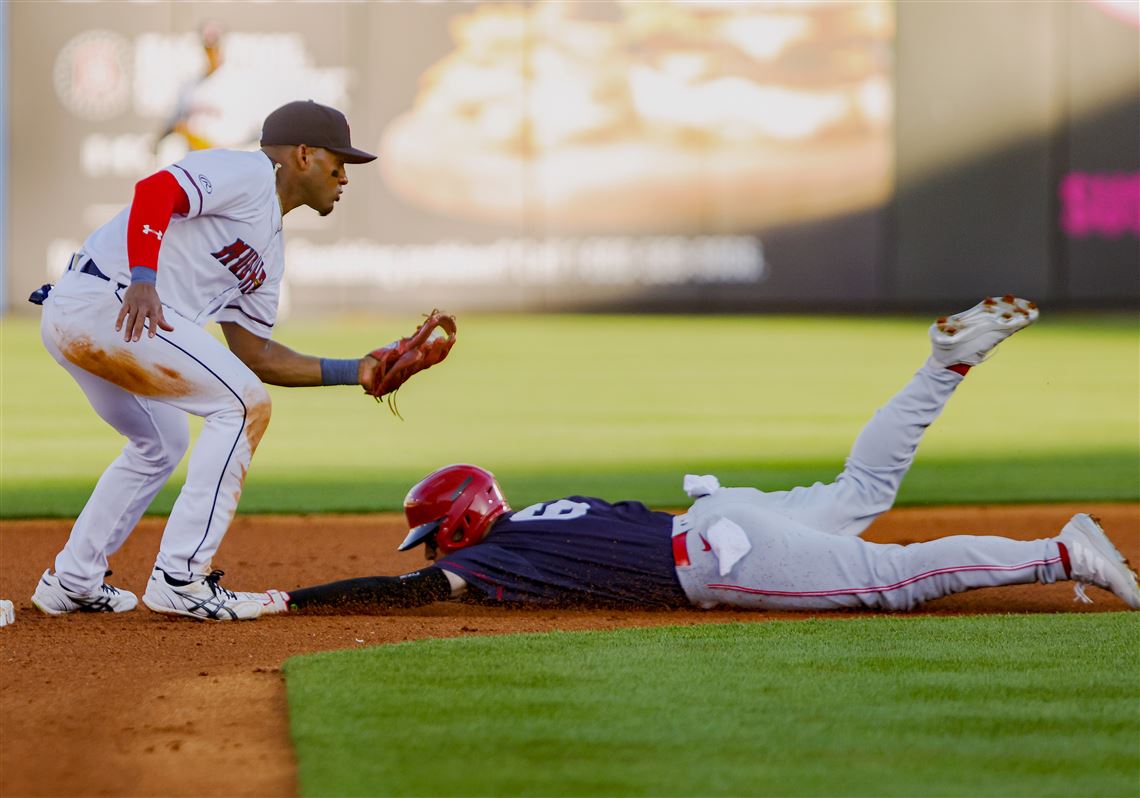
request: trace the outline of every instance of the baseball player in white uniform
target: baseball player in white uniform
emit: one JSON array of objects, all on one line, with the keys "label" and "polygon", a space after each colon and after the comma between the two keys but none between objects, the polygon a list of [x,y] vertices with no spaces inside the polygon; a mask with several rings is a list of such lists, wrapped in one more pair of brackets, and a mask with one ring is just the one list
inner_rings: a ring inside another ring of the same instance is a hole
[{"label": "baseball player in white uniform", "polygon": [[[265,118],[259,151],[202,150],[137,183],[133,203],[91,234],[43,303],[42,339],[50,354],[74,377],[98,415],[128,439],[124,450],[102,475],[52,568],[43,574],[31,601],[49,616],[81,611],[125,612],[137,606],[135,594],[104,583],[108,561],[128,536],[189,447],[188,414],[204,417],[204,425],[191,454],[186,481],[172,509],[143,601],[152,611],[221,620],[258,618],[265,594],[237,593],[223,588],[210,564],[233,518],[252,457],[270,419],[270,398],[263,383],[284,386],[368,384],[376,367],[375,358],[325,359],[298,353],[272,339],[284,269],[282,219],[290,211],[304,204],[324,215],[331,213],[347,184],[346,164],[369,163],[375,156],[351,146],[348,122],[339,111],[307,100],[285,104]],[[208,321],[220,322],[228,348],[203,329]]]}]

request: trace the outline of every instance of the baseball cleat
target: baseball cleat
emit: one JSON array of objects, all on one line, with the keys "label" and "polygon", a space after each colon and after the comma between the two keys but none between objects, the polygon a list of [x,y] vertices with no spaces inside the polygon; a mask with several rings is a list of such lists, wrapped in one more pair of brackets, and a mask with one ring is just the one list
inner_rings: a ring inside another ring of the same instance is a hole
[{"label": "baseball cleat", "polygon": [[947,367],[959,364],[974,366],[985,360],[997,345],[1006,338],[1036,321],[1039,315],[1039,310],[1034,302],[1009,295],[999,297],[989,297],[968,310],[957,314],[938,318],[931,326],[929,332],[932,343],[932,357],[935,362]]},{"label": "baseball cleat", "polygon": [[156,567],[153,571],[142,600],[149,609],[158,613],[182,615],[193,618],[222,621],[257,619],[260,615],[265,594],[234,592],[222,587],[219,581],[224,572],[216,569],[208,575],[196,578],[186,585],[174,585],[169,582],[164,571]]},{"label": "baseball cleat", "polygon": [[31,600],[34,606],[46,615],[57,616],[77,612],[126,612],[132,610],[137,606],[138,600],[134,593],[104,583],[92,593],[76,593],[64,587],[56,575],[49,569],[43,573]]},{"label": "baseball cleat", "polygon": [[1140,588],[1136,574],[1130,567],[1126,559],[1111,542],[1095,518],[1084,513],[1075,515],[1063,528],[1057,540],[1064,544],[1069,554],[1071,578],[1077,582],[1075,586],[1076,600],[1092,604],[1083,587],[1090,584],[1112,592],[1133,609],[1140,609]]}]

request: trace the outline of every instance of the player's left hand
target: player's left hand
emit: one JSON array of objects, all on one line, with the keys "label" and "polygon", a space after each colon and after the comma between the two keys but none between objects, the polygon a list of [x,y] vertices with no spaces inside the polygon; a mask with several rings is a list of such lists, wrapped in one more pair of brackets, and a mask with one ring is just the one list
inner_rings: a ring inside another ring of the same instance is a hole
[{"label": "player's left hand", "polygon": [[370,355],[366,355],[361,358],[358,368],[358,382],[366,391],[380,379],[378,372],[380,365],[380,361]]},{"label": "player's left hand", "polygon": [[413,334],[371,352],[362,359],[359,371],[361,385],[368,394],[380,401],[381,397],[388,397],[389,408],[395,415],[400,416],[394,400],[394,394],[411,376],[444,360],[455,342],[457,328],[455,317],[434,309]]},{"label": "player's left hand", "polygon": [[[125,342],[139,341],[145,327],[150,337],[154,338],[159,328],[170,332],[175,328],[166,322],[157,290],[152,283],[132,283],[123,294],[122,307],[116,320],[115,331],[123,330]],[[149,328],[145,323],[150,320]]]}]

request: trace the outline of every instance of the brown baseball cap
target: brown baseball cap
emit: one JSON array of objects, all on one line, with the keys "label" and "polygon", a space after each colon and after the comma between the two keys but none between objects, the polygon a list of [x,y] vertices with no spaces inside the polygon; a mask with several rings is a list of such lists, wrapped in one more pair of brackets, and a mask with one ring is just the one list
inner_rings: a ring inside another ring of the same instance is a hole
[{"label": "brown baseball cap", "polygon": [[303,144],[314,147],[321,147],[342,156],[346,163],[365,163],[375,160],[377,156],[353,147],[350,141],[350,131],[346,116],[336,109],[309,100],[290,102],[271,112],[263,122],[260,145],[292,145]]}]

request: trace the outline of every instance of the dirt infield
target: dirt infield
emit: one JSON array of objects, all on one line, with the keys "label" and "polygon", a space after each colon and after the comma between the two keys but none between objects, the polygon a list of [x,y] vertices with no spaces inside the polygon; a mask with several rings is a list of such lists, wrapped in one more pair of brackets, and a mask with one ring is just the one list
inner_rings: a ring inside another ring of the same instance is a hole
[{"label": "dirt infield", "polygon": [[[38,577],[65,540],[70,524],[57,521],[0,522],[0,596],[16,602],[17,623],[0,631],[0,796],[181,795],[289,796],[296,793],[295,766],[289,737],[281,665],[291,655],[423,638],[515,632],[820,617],[820,613],[790,615],[728,611],[627,611],[512,610],[445,604],[372,616],[330,617],[273,617],[250,623],[219,624],[167,618],[141,608],[123,616],[88,615],[50,618],[35,611],[29,599]],[[234,589],[290,588],[360,575],[409,571],[423,563],[416,554],[393,552],[404,533],[400,518],[391,516],[239,517],[229,533],[215,565],[230,572],[225,583]],[[1140,562],[1140,505],[1109,504],[1086,506],[961,507],[895,510],[880,519],[864,537],[879,542],[908,542],[962,532],[1031,538],[1055,534],[1072,513],[1081,510],[1098,514],[1127,557]],[[1121,610],[1125,605],[1110,595],[1094,590],[1095,606],[1074,605],[1069,583],[1053,585],[981,590],[933,602],[924,612],[934,614]],[[157,548],[162,520],[147,518],[113,561],[114,583],[142,594]]]}]

